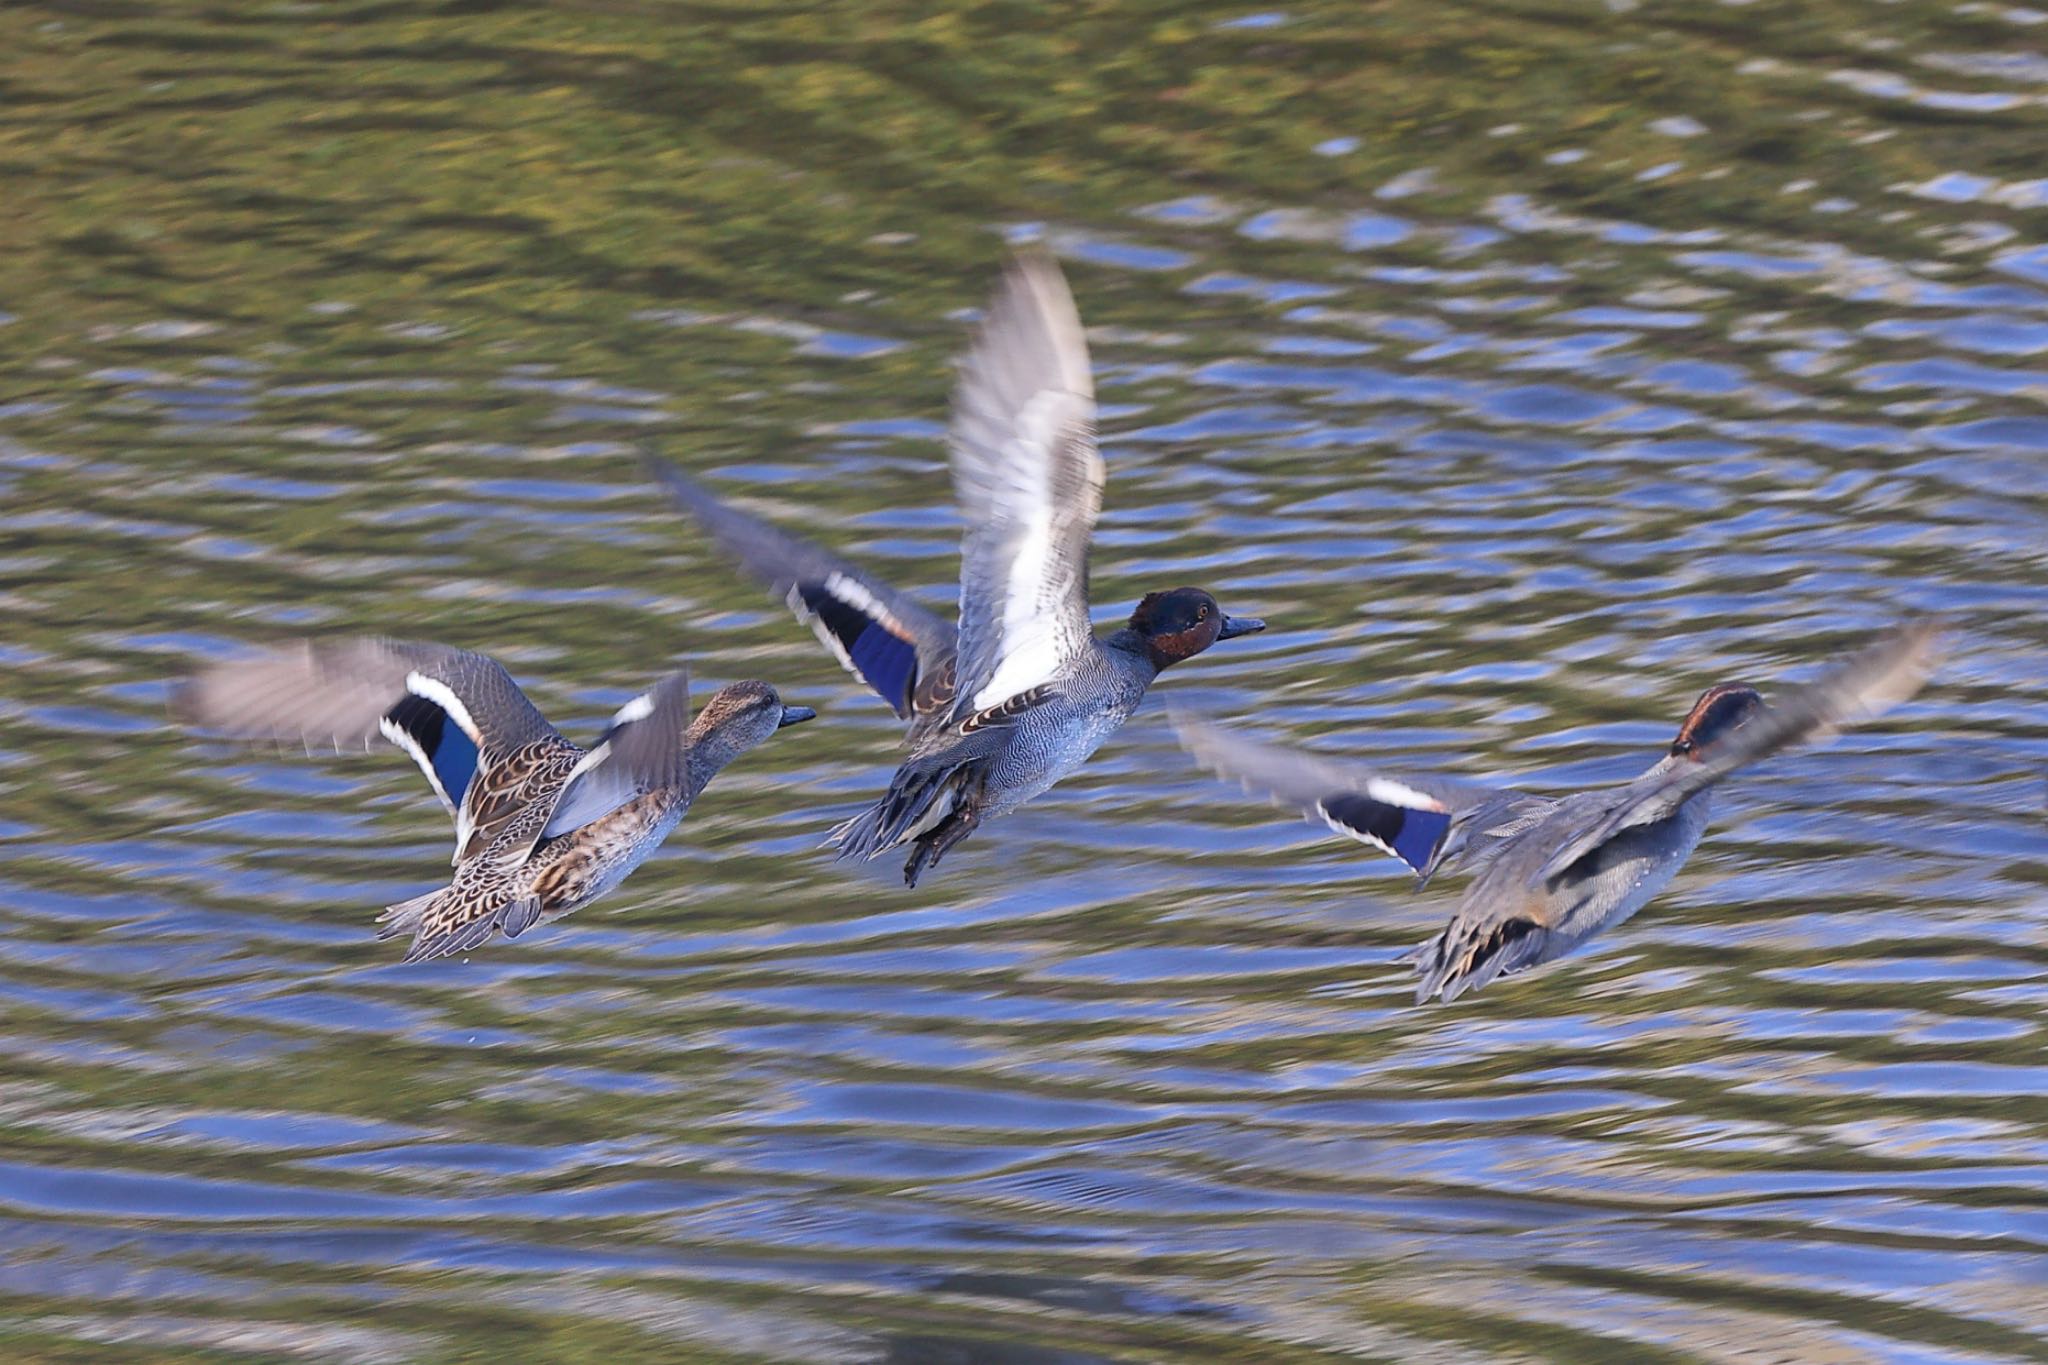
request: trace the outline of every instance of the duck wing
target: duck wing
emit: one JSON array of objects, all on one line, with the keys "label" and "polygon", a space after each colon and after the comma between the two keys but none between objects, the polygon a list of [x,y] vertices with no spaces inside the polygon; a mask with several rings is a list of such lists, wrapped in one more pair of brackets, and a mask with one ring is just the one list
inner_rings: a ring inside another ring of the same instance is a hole
[{"label": "duck wing", "polygon": [[687,787],[688,731],[691,717],[688,670],[678,670],[620,708],[595,745],[579,759],[565,781],[540,838],[555,837],[594,822],[647,792]]},{"label": "duck wing", "polygon": [[748,572],[769,586],[849,671],[881,696],[901,719],[913,721],[950,710],[956,630],[916,600],[842,558],[725,503],[667,462],[649,455],[646,465],[678,505]]},{"label": "duck wing", "polygon": [[1337,832],[1397,858],[1426,880],[1460,854],[1475,854],[1527,827],[1555,805],[1550,800],[1434,774],[1393,774],[1365,764],[1334,761],[1248,739],[1176,707],[1172,717],[1182,743],[1202,765],[1299,809]]},{"label": "duck wing", "polygon": [[1105,475],[1095,436],[1096,407],[1087,347],[1078,313],[1060,269],[1050,256],[1034,251],[1010,262],[958,373],[950,435],[954,483],[966,524],[961,575],[958,686],[953,719],[959,721],[1050,681],[1090,647],[1087,556]]},{"label": "duck wing", "polygon": [[503,667],[487,656],[434,643],[357,637],[299,643],[212,665],[185,682],[174,695],[173,712],[192,726],[239,739],[366,747],[380,733],[411,756],[456,821],[456,863],[487,846],[509,816],[524,804],[524,791],[534,773],[576,750],[541,716]]},{"label": "duck wing", "polygon": [[1552,854],[1537,874],[1546,882],[1555,881],[1577,861],[1625,829],[1667,818],[1690,798],[1738,770],[1795,745],[1821,741],[1855,724],[1870,720],[1914,695],[1947,653],[1941,621],[1927,617],[1896,626],[1859,651],[1834,663],[1811,683],[1780,689],[1771,705],[1713,747],[1703,761],[1663,765],[1616,792],[1610,811]]}]

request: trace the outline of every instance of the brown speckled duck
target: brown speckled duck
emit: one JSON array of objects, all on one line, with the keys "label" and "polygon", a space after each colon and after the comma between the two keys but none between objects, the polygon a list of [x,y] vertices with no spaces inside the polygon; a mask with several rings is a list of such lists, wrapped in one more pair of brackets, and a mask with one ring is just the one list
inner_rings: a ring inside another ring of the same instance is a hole
[{"label": "brown speckled duck", "polygon": [[590,750],[567,741],[543,718],[503,668],[489,657],[437,644],[355,638],[300,644],[213,666],[183,685],[173,710],[190,725],[237,739],[364,747],[380,733],[412,756],[455,821],[454,876],[443,888],[389,907],[380,918],[380,938],[411,934],[407,963],[462,953],[500,933],[513,939],[537,923],[569,914],[615,888],[669,835],[716,772],[784,726],[814,718],[810,708],[786,706],[766,682],[744,681],[722,688],[692,721],[686,672],[675,672],[621,708]]}]

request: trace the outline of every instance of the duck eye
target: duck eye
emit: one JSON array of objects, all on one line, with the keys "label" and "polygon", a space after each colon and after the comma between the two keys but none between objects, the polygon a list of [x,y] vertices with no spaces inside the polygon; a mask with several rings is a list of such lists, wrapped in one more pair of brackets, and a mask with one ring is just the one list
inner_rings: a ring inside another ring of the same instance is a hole
[{"label": "duck eye", "polygon": [[1205,620],[1209,617],[1210,613],[1208,606],[1205,603],[1198,608],[1197,621]]}]

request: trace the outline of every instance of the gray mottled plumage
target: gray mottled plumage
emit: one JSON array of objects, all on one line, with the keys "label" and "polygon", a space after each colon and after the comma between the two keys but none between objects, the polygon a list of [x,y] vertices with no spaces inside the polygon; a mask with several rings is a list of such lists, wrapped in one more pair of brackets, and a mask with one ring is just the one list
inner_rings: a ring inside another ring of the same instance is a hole
[{"label": "gray mottled plumage", "polygon": [[1710,818],[1712,787],[1737,770],[1796,744],[1816,741],[1912,697],[1943,656],[1939,623],[1922,619],[1893,630],[1805,685],[1781,688],[1768,708],[1750,687],[1726,683],[1710,689],[1696,703],[1667,754],[1632,783],[1552,800],[1434,776],[1390,775],[1362,765],[1338,763],[1249,741],[1188,715],[1176,718],[1184,743],[1202,763],[1322,820],[1340,832],[1402,858],[1425,881],[1440,868],[1459,865],[1475,873],[1448,925],[1415,953],[1418,1004],[1438,995],[1448,1002],[1500,975],[1566,955],[1596,932],[1626,920],[1670,883],[1698,843]]},{"label": "gray mottled plumage", "polygon": [[180,687],[173,706],[187,724],[232,738],[365,747],[380,734],[410,753],[456,821],[454,872],[448,886],[386,909],[379,936],[413,935],[406,962],[465,952],[500,932],[514,938],[537,922],[568,914],[615,887],[661,843],[717,771],[779,727],[811,717],[808,709],[786,707],[765,682],[736,683],[718,692],[694,721],[690,718],[687,675],[678,671],[623,707],[589,751],[568,742],[540,715],[501,666],[487,657],[437,644],[353,638],[305,642],[209,667]]},{"label": "gray mottled plumage", "polygon": [[1101,499],[1104,469],[1095,438],[1095,402],[1085,338],[1067,285],[1051,257],[1033,253],[1012,261],[960,368],[949,439],[956,490],[964,521],[958,629],[855,566],[731,507],[659,460],[650,465],[677,501],[727,552],[784,599],[848,668],[877,691],[909,724],[910,753],[882,800],[833,833],[842,857],[871,858],[914,840],[904,877],[910,883],[987,818],[1022,805],[1079,767],[1132,713],[1161,669],[1263,623],[1227,617],[1208,593],[1192,587],[1148,595],[1123,629],[1098,640],[1089,624],[1087,554]]},{"label": "gray mottled plumage", "polygon": [[918,737],[882,800],[833,831],[843,856],[870,858],[913,839],[921,841],[905,871],[910,884],[984,820],[1016,809],[1080,767],[1134,713],[1159,669],[1128,629],[1102,641],[1095,641],[1056,686],[1005,714],[1002,705]]}]

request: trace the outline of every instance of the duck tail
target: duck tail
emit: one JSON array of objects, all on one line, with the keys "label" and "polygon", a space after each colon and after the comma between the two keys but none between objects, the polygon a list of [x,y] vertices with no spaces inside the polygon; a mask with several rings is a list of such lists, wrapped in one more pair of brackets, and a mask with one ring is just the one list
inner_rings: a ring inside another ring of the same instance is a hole
[{"label": "duck tail", "polygon": [[444,887],[417,897],[388,906],[377,918],[379,940],[410,934],[416,934],[437,900],[449,889]]},{"label": "duck tail", "polygon": [[1406,957],[1418,976],[1414,999],[1419,1006],[1438,994],[1447,1005],[1469,991],[1476,991],[1504,973],[1514,972],[1540,958],[1549,940],[1549,931],[1527,919],[1510,918],[1495,924],[1477,925],[1456,921]]},{"label": "duck tail", "polygon": [[879,801],[833,830],[827,840],[828,846],[837,846],[839,859],[873,859],[911,838],[954,812],[967,769],[959,764],[929,765],[907,764],[897,772],[887,793]]},{"label": "duck tail", "polygon": [[449,886],[387,907],[378,918],[378,937],[383,940],[411,934],[412,941],[402,960],[407,964],[468,952],[499,932],[514,938],[539,920],[540,900],[529,895],[495,904],[479,904],[474,896],[459,895],[457,887]]}]

